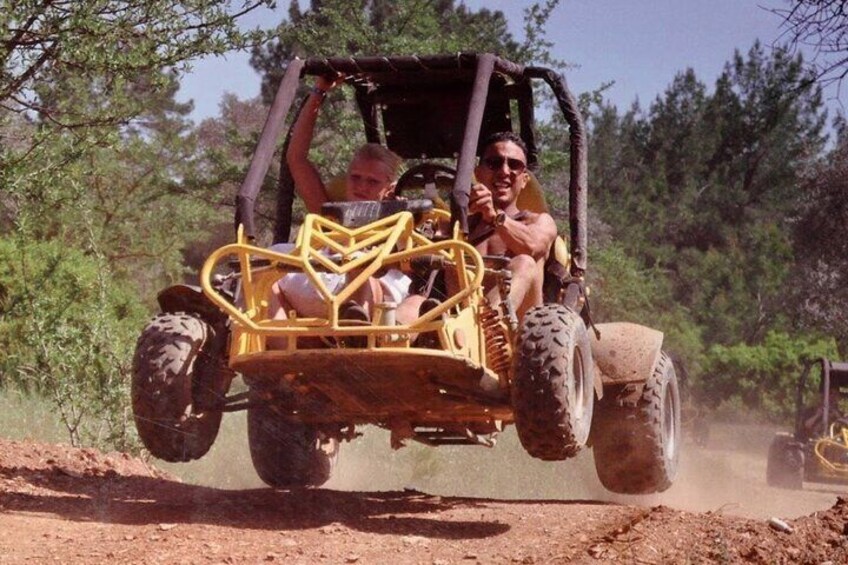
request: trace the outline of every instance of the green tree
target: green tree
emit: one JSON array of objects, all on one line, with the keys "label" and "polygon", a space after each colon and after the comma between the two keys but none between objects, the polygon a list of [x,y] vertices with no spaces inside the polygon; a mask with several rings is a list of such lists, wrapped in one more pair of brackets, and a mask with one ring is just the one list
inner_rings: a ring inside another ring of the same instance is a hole
[{"label": "green tree", "polygon": [[845,234],[848,223],[848,139],[842,134],[837,144],[810,172],[804,184],[793,233],[798,262],[796,270],[800,283],[794,286],[793,301],[801,320],[801,328],[835,335],[838,340],[840,359],[848,359],[848,239]]},{"label": "green tree", "polygon": [[247,47],[264,36],[256,32],[245,34],[238,29],[237,19],[265,2],[245,2],[241,10],[233,9],[233,2],[155,0],[144,4],[112,0],[80,2],[0,2],[0,27],[4,40],[0,49],[0,136],[11,141],[0,146],[0,170],[6,194],[0,204],[3,213],[21,228],[36,229],[46,211],[49,219],[77,196],[67,190],[66,173],[80,160],[122,145],[126,135],[132,135],[139,117],[149,113],[151,100],[173,95],[178,79],[195,57]]},{"label": "green tree", "polygon": [[703,360],[702,329],[695,324],[686,305],[676,303],[673,297],[672,279],[657,267],[643,267],[633,256],[629,256],[620,242],[603,242],[599,246],[593,238],[593,259],[589,277],[590,297],[593,318],[598,322],[632,322],[659,329],[665,334],[663,349],[674,353],[677,358],[684,360],[688,371],[698,375]]},{"label": "green tree", "polygon": [[125,428],[127,400],[124,395],[132,344],[140,324],[138,295],[182,275],[181,253],[213,212],[210,205],[187,194],[188,183],[203,187],[204,178],[191,169],[194,142],[185,117],[190,107],[173,103],[178,81],[194,57],[248,47],[263,34],[238,30],[237,19],[265,2],[230,2],[157,0],[143,3],[108,0],[81,2],[0,2],[0,65],[0,209],[3,271],[0,280],[0,366],[3,384],[19,384],[53,399],[74,443],[100,443],[123,447],[132,441]]},{"label": "green tree", "polygon": [[661,268],[673,280],[673,300],[686,306],[710,343],[728,343],[761,339],[767,329],[785,323],[785,281],[794,266],[788,219],[797,205],[799,180],[823,146],[822,127],[825,119],[819,91],[807,83],[802,61],[779,50],[768,56],[758,43],[744,57],[737,52],[710,95],[690,70],[680,75],[643,117],[636,107],[620,118],[613,109],[603,109],[593,120],[592,142],[594,194],[604,220],[614,227],[614,234],[645,266]]},{"label": "green tree", "polygon": [[[188,69],[191,60],[203,55],[224,53],[233,48],[246,47],[265,36],[257,32],[243,33],[238,26],[239,18],[267,2],[263,0],[240,2],[237,9],[232,1],[193,0],[189,1],[153,0],[142,3],[114,0],[104,0],[45,2],[3,0],[0,4],[0,28],[4,36],[0,53],[0,102],[7,111],[36,113],[44,121],[68,128],[110,123],[122,123],[140,113],[143,108],[143,99],[133,95],[141,88],[168,86],[169,78],[163,71],[171,68],[179,75]],[[66,87],[69,76],[86,85],[89,95],[74,108],[57,104],[51,93],[60,94],[59,86]]]},{"label": "green tree", "polygon": [[343,0],[311,0],[309,9],[302,11],[299,2],[291,1],[288,20],[279,25],[277,40],[255,48],[251,60],[253,67],[263,74],[262,97],[270,103],[283,71],[285,62],[295,57],[345,56],[350,55],[417,55],[451,53],[463,51],[496,52],[508,58],[536,55],[548,15],[558,2],[549,2],[544,13],[539,13],[540,7],[536,5],[530,7],[536,20],[528,24],[531,35],[523,45],[519,45],[509,32],[506,19],[502,12],[485,9],[475,12],[451,0],[363,0],[353,3]]},{"label": "green tree", "polygon": [[793,414],[795,406],[795,393],[800,371],[800,360],[805,358],[834,357],[835,345],[832,339],[805,337],[794,337],[784,332],[770,330],[761,342],[756,344],[714,345],[709,350],[704,371],[709,377],[700,380],[698,385],[702,397],[710,398],[713,403],[754,410],[773,419],[788,421]]},{"label": "green tree", "polygon": [[61,241],[47,242],[31,242],[19,237],[0,237],[0,386],[15,386],[31,393],[39,394],[52,401],[73,445],[94,444],[124,449],[133,447],[135,435],[127,417],[128,355],[146,312],[130,287],[110,279],[104,259],[63,245]]}]

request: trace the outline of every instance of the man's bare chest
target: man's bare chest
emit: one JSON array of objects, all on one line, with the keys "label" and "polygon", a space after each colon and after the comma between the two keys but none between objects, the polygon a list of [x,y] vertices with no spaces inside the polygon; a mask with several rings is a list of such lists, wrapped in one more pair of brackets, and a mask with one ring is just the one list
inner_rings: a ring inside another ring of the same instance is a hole
[{"label": "man's bare chest", "polygon": [[489,238],[477,245],[477,249],[484,255],[507,256],[511,256],[511,255],[506,245],[503,241],[496,233],[489,237]]}]

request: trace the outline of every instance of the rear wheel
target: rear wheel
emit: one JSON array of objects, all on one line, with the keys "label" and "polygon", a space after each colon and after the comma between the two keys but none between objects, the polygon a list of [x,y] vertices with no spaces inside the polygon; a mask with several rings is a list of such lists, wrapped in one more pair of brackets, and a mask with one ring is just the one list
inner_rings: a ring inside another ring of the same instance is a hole
[{"label": "rear wheel", "polygon": [[664,491],[670,486],[678,471],[680,438],[680,402],[678,382],[672,362],[666,354],[662,353],[635,406],[620,405],[615,399],[607,400],[599,408],[593,433],[593,445],[595,464],[599,478],[604,487],[613,492],[625,494],[644,494]]},{"label": "rear wheel", "polygon": [[213,328],[198,317],[183,313],[165,313],[157,316],[146,326],[138,340],[133,360],[133,371],[131,391],[134,420],[141,440],[153,456],[167,461],[178,462],[197,459],[207,453],[216,438],[222,415],[221,411],[214,408],[226,393],[232,378],[232,372],[226,367],[222,358],[214,351],[216,338]]},{"label": "rear wheel", "polygon": [[260,478],[269,486],[282,488],[323,485],[329,479],[338,456],[339,444],[337,439],[327,438],[313,426],[283,419],[271,406],[258,405],[248,408],[248,435],[250,452],[254,467]]},{"label": "rear wheel", "polygon": [[769,447],[766,472],[768,485],[780,488],[798,490],[803,487],[804,461],[803,447],[791,436],[786,434],[777,434]]},{"label": "rear wheel", "polygon": [[544,304],[526,312],[518,341],[512,395],[516,427],[521,444],[531,456],[545,460],[561,460],[574,456],[586,444],[591,426],[594,402],[594,380],[589,338],[584,322],[576,313],[559,304]]}]

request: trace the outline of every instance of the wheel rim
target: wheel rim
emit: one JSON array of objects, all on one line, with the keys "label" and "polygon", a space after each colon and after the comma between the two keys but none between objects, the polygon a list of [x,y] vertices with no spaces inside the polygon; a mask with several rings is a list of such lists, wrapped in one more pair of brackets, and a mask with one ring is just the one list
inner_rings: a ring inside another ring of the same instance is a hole
[{"label": "wheel rim", "polygon": [[575,407],[574,413],[576,420],[582,420],[585,412],[585,398],[584,375],[584,370],[580,348],[575,348],[575,354],[572,363],[572,372],[574,379],[570,401],[571,405]]},{"label": "wheel rim", "polygon": [[675,399],[670,386],[665,387],[663,402],[663,423],[662,427],[663,439],[663,443],[666,447],[665,451],[667,459],[671,460],[675,457],[677,446],[677,422],[675,416],[677,409]]}]

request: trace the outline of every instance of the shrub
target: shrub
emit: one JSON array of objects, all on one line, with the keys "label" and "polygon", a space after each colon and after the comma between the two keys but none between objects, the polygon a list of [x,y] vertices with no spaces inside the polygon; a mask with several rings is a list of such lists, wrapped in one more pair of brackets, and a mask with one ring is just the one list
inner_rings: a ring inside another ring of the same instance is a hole
[{"label": "shrub", "polygon": [[14,386],[43,396],[53,402],[74,446],[86,444],[119,449],[131,449],[136,441],[128,424],[128,383],[133,343],[146,311],[124,285],[112,281],[106,263],[97,257],[55,242],[23,242],[19,239],[0,238],[0,384],[7,387]]}]

